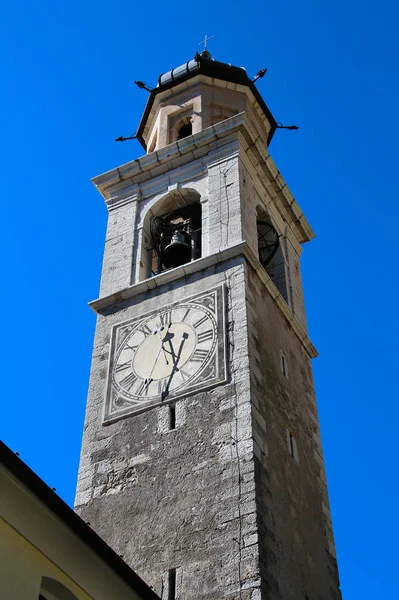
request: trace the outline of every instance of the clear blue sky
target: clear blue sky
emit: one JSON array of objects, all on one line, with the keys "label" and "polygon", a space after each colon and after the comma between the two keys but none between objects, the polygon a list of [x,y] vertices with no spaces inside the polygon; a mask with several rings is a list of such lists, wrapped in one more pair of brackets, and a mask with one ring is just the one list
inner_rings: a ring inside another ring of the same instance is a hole
[{"label": "clear blue sky", "polygon": [[397,355],[398,326],[397,225],[399,215],[396,185],[399,131],[398,104],[398,7],[393,1],[299,1],[238,3],[202,0],[199,4],[92,0],[5,3],[2,8],[0,113],[1,117],[2,271],[1,313],[3,386],[0,434],[4,441],[68,502],[73,503],[95,319],[86,302],[97,297],[106,221],[104,202],[88,179],[143,154],[137,141],[117,145],[112,139],[135,131],[147,98],[133,83],[136,78],[155,86],[158,75],[191,59],[205,33],[216,35],[209,46],[214,58],[247,68],[250,76],[263,67],[270,69],[258,86],[278,122],[299,124],[299,132],[278,131],[269,150],[318,237],[304,248],[303,267],[310,336],[321,354],[314,364],[323,441],[344,600],[373,600],[397,597],[398,424]]}]

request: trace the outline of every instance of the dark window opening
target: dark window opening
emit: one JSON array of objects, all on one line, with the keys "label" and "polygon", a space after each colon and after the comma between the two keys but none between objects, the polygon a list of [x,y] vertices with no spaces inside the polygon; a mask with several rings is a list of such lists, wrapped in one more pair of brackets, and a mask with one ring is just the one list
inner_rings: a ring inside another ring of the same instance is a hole
[{"label": "dark window opening", "polygon": [[168,575],[168,600],[175,600],[176,598],[176,569],[174,568],[169,570]]},{"label": "dark window opening", "polygon": [[288,302],[285,261],[280,241],[280,236],[274,227],[269,221],[263,220],[257,221],[258,243],[258,248],[259,260],[263,267],[282,296]]},{"label": "dark window opening", "polygon": [[177,140],[180,140],[189,136],[192,135],[192,126],[191,122],[184,125],[179,129],[178,133]]},{"label": "dark window opening", "polygon": [[298,463],[298,452],[296,440],[288,426],[286,426],[286,435],[289,454],[294,461]]},{"label": "dark window opening", "polygon": [[291,432],[289,432],[289,441],[290,453],[292,458],[295,458],[295,450],[294,439]]},{"label": "dark window opening", "polygon": [[279,248],[279,236],[275,228],[269,222],[263,221],[257,221],[258,241],[258,245],[259,259],[263,267],[267,270],[267,267],[276,254]]},{"label": "dark window opening", "polygon": [[176,429],[176,408],[174,404],[170,404],[169,407],[169,430],[173,430]]},{"label": "dark window opening", "polygon": [[288,378],[288,374],[287,363],[285,355],[282,352],[281,355],[281,369],[284,376],[284,377]]}]

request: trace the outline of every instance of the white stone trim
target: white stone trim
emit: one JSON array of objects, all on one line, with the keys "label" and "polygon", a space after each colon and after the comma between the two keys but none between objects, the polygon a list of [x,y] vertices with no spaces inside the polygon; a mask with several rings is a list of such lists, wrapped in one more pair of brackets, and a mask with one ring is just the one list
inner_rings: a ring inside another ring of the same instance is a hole
[{"label": "white stone trim", "polygon": [[291,328],[297,336],[310,358],[318,357],[318,352],[311,342],[303,326],[294,315],[270,278],[246,242],[242,242],[227,248],[218,253],[203,257],[181,266],[163,272],[156,276],[137,283],[110,295],[91,301],[89,305],[95,313],[101,313],[106,308],[137,296],[176,280],[239,256],[243,256],[255,271],[271,296],[286,319]]},{"label": "white stone trim", "polygon": [[[250,123],[245,111],[181,140],[105,173],[92,179],[92,181],[108,204],[111,198],[127,192],[123,191],[126,185],[140,184],[140,180],[147,176],[153,180],[160,175],[173,170],[187,163],[187,170],[191,169],[197,158],[201,158],[208,154],[210,150],[217,150],[218,154],[222,151],[216,141],[235,134],[244,148],[244,152],[252,156],[252,164],[256,163],[256,171],[264,187],[269,191],[269,197],[280,213],[282,218],[293,232],[297,241],[302,243],[313,238],[314,234],[311,228],[259,136]],[[146,185],[143,181],[140,192]]]}]

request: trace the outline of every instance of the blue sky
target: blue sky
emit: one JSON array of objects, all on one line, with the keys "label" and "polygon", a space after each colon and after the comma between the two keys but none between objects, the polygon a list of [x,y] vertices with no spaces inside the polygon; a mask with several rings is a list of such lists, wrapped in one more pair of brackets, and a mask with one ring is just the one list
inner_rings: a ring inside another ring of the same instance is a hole
[{"label": "blue sky", "polygon": [[2,224],[1,247],[3,287],[1,297],[3,392],[0,437],[69,503],[73,503],[95,319],[86,302],[97,297],[106,221],[104,204],[89,178],[143,154],[138,142],[114,143],[114,137],[135,132],[147,97],[133,83],[136,78],[155,86],[158,75],[191,59],[205,33],[216,35],[208,47],[216,59],[245,67],[250,75],[267,66],[267,76],[257,86],[278,121],[301,126],[298,132],[277,131],[270,152],[318,237],[304,248],[303,269],[310,337],[321,354],[314,364],[323,441],[344,600],[392,599],[397,593],[397,444],[398,396],[396,376],[398,321],[396,304],[399,288],[396,247],[398,214],[396,185],[398,137],[398,11],[394,2],[320,1],[254,2],[250,5],[203,1],[198,6],[181,2],[136,3],[124,1],[53,2],[4,4],[0,48],[2,91],[0,96]]}]

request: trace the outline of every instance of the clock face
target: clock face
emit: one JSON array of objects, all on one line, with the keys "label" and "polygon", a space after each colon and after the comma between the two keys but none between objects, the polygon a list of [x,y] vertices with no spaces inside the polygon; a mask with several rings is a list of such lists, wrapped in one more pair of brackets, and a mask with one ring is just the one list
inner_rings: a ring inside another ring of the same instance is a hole
[{"label": "clock face", "polygon": [[128,414],[191,393],[225,380],[224,355],[224,324],[223,289],[220,287],[206,293],[160,309],[115,326],[113,332],[110,367],[108,379],[107,401],[105,421],[123,414]]},{"label": "clock face", "polygon": [[217,337],[217,329],[216,322],[212,315],[202,308],[183,304],[182,306],[164,310],[140,322],[137,327],[126,338],[118,350],[112,373],[112,382],[116,389],[126,398],[141,399],[163,396],[189,383],[208,362],[214,350]]}]

